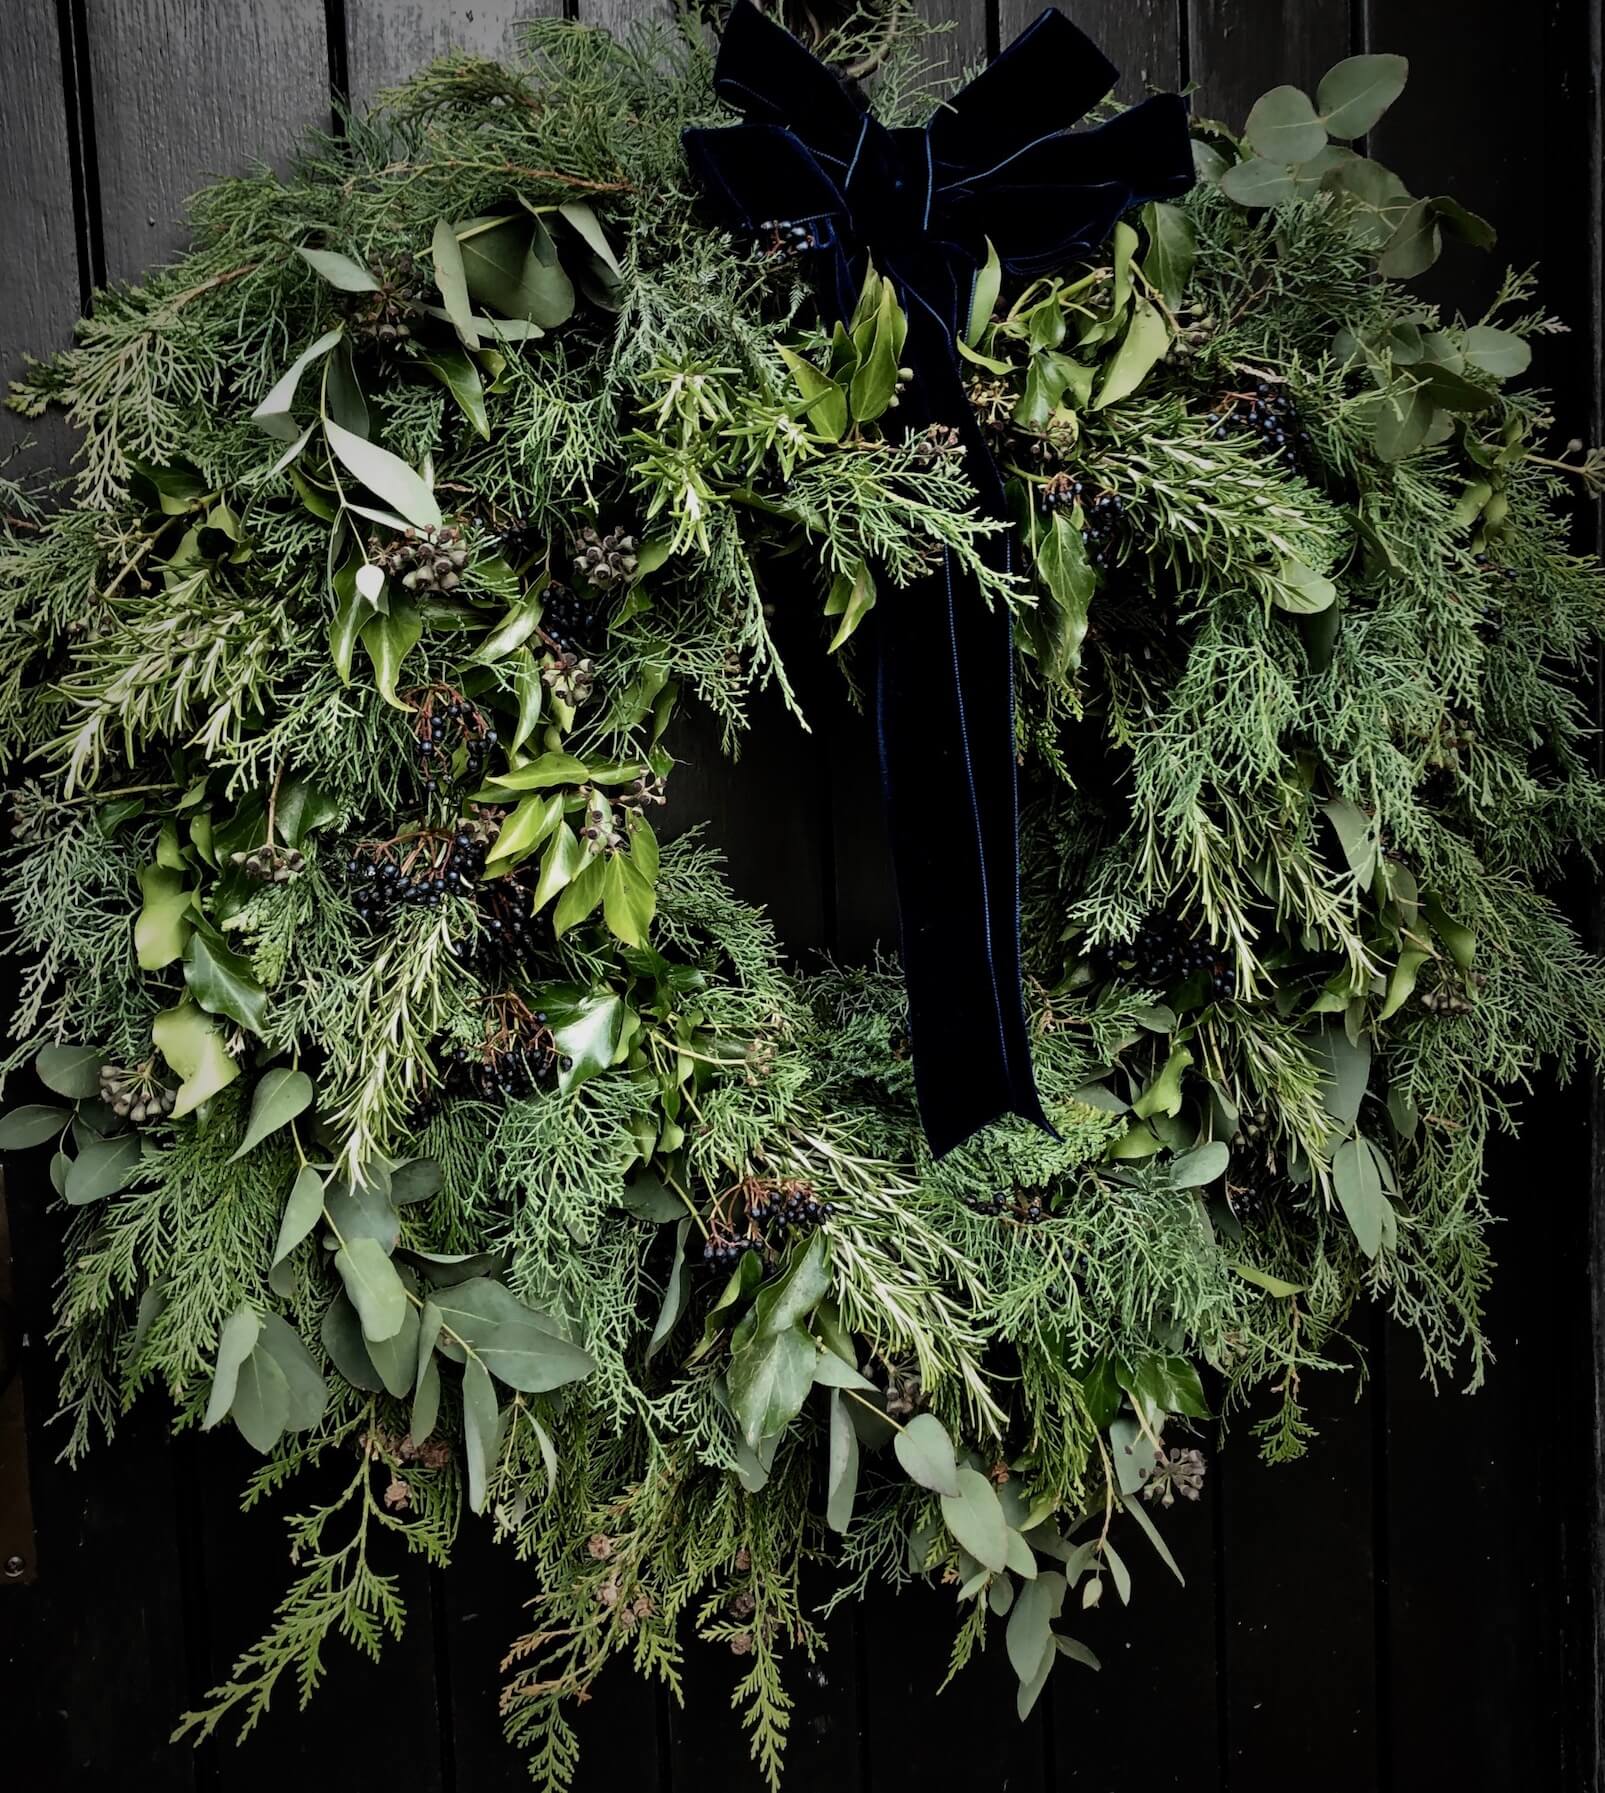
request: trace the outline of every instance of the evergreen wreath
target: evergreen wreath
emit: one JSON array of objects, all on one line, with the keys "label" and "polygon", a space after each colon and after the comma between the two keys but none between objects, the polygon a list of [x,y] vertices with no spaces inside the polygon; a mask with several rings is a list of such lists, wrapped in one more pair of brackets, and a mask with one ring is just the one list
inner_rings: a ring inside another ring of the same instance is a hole
[{"label": "evergreen wreath", "polygon": [[[1308,96],[1278,87],[1237,133],[1195,120],[1196,188],[1123,220],[1097,258],[1017,284],[982,270],[963,340],[970,401],[1008,475],[1024,568],[1000,573],[951,428],[898,429],[903,312],[874,269],[847,327],[825,330],[809,296],[807,227],[780,219],[756,242],[710,228],[681,150],[683,129],[723,122],[701,28],[607,33],[537,20],[518,64],[448,56],[274,174],[222,181],[196,200],[192,253],[140,285],[103,292],[69,351],[24,373],[12,403],[65,406],[83,437],[74,480],[44,493],[7,484],[0,580],[0,728],[16,819],[2,886],[21,986],[6,1071],[45,1086],[0,1122],[6,1148],[52,1145],[68,1250],[54,1339],[74,1460],[154,1383],[185,1427],[233,1423],[264,1457],[252,1498],[309,1475],[320,1497],[289,1520],[299,1571],[266,1633],[180,1731],[251,1726],[284,1676],[310,1698],[333,1633],[370,1652],[404,1624],[389,1554],[447,1560],[466,1502],[518,1555],[534,1597],[503,1707],[542,1787],[565,1786],[577,1754],[565,1707],[617,1655],[675,1688],[686,1630],[729,1646],[756,1759],[777,1782],[789,1715],[782,1668],[822,1640],[798,1579],[824,1560],[838,1602],[919,1576],[954,1588],[957,1668],[999,1627],[1028,1712],[1059,1655],[1096,1665],[1061,1609],[1131,1595],[1128,1539],[1174,1568],[1155,1519],[1204,1479],[1191,1424],[1273,1391],[1255,1434],[1273,1459],[1304,1448],[1303,1378],[1345,1360],[1348,1315],[1369,1297],[1420,1337],[1429,1373],[1482,1375],[1489,1257],[1482,1154],[1524,1078],[1605,1046],[1605,977],[1541,886],[1605,836],[1605,803],[1578,681],[1605,618],[1600,569],[1569,552],[1561,488],[1602,461],[1545,454],[1545,401],[1516,383],[1549,320],[1520,274],[1471,322],[1411,293],[1447,231],[1488,247],[1488,225],[1350,149],[1405,85],[1400,58],[1350,58]],[[897,966],[787,968],[767,921],[721,883],[716,843],[657,837],[678,706],[710,710],[734,747],[756,688],[792,689],[769,629],[767,595],[813,582],[831,648],[850,669],[876,601],[949,554],[1015,619],[1027,1014],[1050,1132],[1009,1119],[936,1159],[917,1121]],[[916,28],[860,18],[820,45],[894,126],[928,116],[932,86]]]}]

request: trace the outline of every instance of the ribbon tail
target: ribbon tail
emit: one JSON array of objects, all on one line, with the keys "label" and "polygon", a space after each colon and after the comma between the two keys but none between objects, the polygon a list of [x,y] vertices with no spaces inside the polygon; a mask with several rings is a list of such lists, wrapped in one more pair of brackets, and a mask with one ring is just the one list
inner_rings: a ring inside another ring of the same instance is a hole
[{"label": "ribbon tail", "polygon": [[1036,1089],[1023,1004],[1018,917],[1018,852],[1010,617],[1002,606],[989,607],[971,579],[947,557],[933,576],[890,594],[878,604],[877,726],[899,908],[917,1098],[925,1134],[938,1157],[1002,1114],[1015,1113],[1052,1131]]}]

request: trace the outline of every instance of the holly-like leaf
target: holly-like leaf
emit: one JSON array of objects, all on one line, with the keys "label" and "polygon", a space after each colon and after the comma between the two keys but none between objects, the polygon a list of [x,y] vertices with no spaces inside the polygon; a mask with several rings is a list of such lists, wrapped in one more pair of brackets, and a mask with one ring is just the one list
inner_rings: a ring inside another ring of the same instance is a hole
[{"label": "holly-like leaf", "polygon": [[565,1093],[611,1067],[618,1053],[628,1010],[621,996],[611,992],[585,1000],[571,1017],[553,1028],[554,1045],[564,1063],[560,1064],[559,1088]]},{"label": "holly-like leaf", "polygon": [[208,1013],[226,1017],[259,1037],[265,1031],[268,1000],[266,991],[256,979],[250,962],[226,946],[209,927],[193,931],[184,952],[184,976],[192,999]]},{"label": "holly-like leaf", "polygon": [[139,879],[142,895],[142,907],[135,924],[136,959],[142,970],[164,969],[183,955],[191,934],[194,890],[187,887],[185,873],[157,863],[141,868]]}]

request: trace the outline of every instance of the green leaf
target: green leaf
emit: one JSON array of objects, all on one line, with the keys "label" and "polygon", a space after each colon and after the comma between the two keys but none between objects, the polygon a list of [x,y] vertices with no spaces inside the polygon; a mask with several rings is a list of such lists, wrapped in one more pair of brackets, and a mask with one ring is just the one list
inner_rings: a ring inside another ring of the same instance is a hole
[{"label": "green leaf", "polygon": [[496,1392],[488,1371],[477,1358],[468,1358],[463,1368],[463,1402],[464,1448],[468,1466],[468,1495],[470,1510],[478,1514],[485,1510],[488,1486],[494,1473],[498,1457],[500,1422]]},{"label": "green leaf", "polygon": [[1315,102],[1328,134],[1348,142],[1370,131],[1404,90],[1408,73],[1408,61],[1403,57],[1386,53],[1353,56],[1336,64],[1320,81]]},{"label": "green leaf", "polygon": [[134,934],[137,962],[142,970],[164,969],[182,956],[192,928],[191,911],[195,892],[186,886],[184,873],[158,864],[152,864],[141,869],[138,875],[143,899]]},{"label": "green leaf", "polygon": [[397,682],[405,661],[423,633],[419,612],[412,603],[397,600],[388,613],[372,616],[359,630],[360,639],[373,664],[376,686],[384,700],[393,707],[405,711],[409,708],[397,695]]},{"label": "green leaf", "polygon": [[438,504],[422,478],[400,458],[344,428],[332,418],[325,418],[324,429],[331,451],[353,477],[416,528],[440,527],[442,519]]},{"label": "green leaf", "polygon": [[[1143,1532],[1156,1554],[1182,1586],[1186,1585],[1185,1576],[1145,1508],[1142,1499],[1122,1499],[1123,1510],[1130,1516]],[[1092,1666],[1098,1666],[1094,1658]]]},{"label": "green leaf", "polygon": [[235,1397],[239,1370],[254,1349],[260,1332],[260,1321],[251,1309],[243,1307],[230,1316],[222,1328],[209,1399],[202,1425],[205,1430],[213,1429],[227,1415]]},{"label": "green leaf", "polygon": [[995,247],[989,238],[986,243],[987,255],[983,266],[978,270],[974,279],[963,341],[972,347],[979,343],[989,323],[1001,289],[1002,274],[1001,263]]},{"label": "green leaf", "polygon": [[1515,333],[1484,325],[1468,327],[1461,335],[1461,348],[1467,363],[1501,381],[1527,371],[1531,361],[1531,351],[1527,342]]},{"label": "green leaf", "polygon": [[674,1249],[660,1310],[645,1352],[645,1358],[648,1363],[667,1340],[684,1309],[689,1287],[689,1276],[685,1250],[691,1219],[676,1202],[676,1207],[681,1209],[681,1218],[676,1229]]},{"label": "green leaf", "polygon": [[303,1165],[295,1179],[282,1217],[272,1260],[275,1265],[286,1258],[309,1234],[322,1216],[324,1189],[321,1174],[310,1165]]},{"label": "green leaf", "polygon": [[1144,207],[1142,216],[1150,245],[1141,265],[1143,274],[1173,311],[1182,303],[1196,255],[1196,236],[1189,214],[1179,206],[1161,203],[1151,203]]},{"label": "green leaf", "polygon": [[1437,194],[1428,202],[1439,220],[1458,238],[1473,247],[1483,250],[1493,249],[1497,241],[1497,233],[1487,220],[1468,210],[1450,196]]},{"label": "green leaf", "polygon": [[491,787],[512,792],[525,792],[545,789],[560,785],[573,785],[585,782],[591,777],[586,764],[570,755],[560,752],[548,752],[508,773],[493,776],[488,782]]},{"label": "green leaf", "polygon": [[63,1195],[68,1205],[81,1206],[104,1199],[126,1188],[138,1175],[142,1159],[141,1137],[134,1133],[111,1140],[96,1140],[86,1144],[73,1161],[67,1173]]},{"label": "green leaf", "polygon": [[100,1071],[105,1056],[95,1048],[47,1044],[39,1050],[34,1062],[35,1072],[49,1090],[74,1100],[86,1100],[98,1097],[100,1086]]},{"label": "green leaf", "polygon": [[799,1324],[780,1331],[747,1330],[745,1319],[733,1338],[727,1381],[732,1409],[748,1446],[756,1451],[763,1442],[782,1433],[800,1411],[812,1385],[816,1351],[812,1338]]},{"label": "green leaf", "polygon": [[302,434],[291,416],[300,382],[307,368],[344,340],[344,330],[337,328],[319,337],[296,358],[252,413],[252,421],[268,433],[281,441],[292,443]]},{"label": "green leaf", "polygon": [[1340,1206],[1361,1249],[1368,1258],[1375,1259],[1381,1248],[1385,1223],[1384,1214],[1388,1207],[1376,1161],[1366,1141],[1358,1136],[1344,1140],[1333,1156],[1332,1171],[1334,1189]]},{"label": "green leaf", "polygon": [[1215,1181],[1225,1173],[1230,1159],[1230,1147],[1221,1140],[1210,1140],[1171,1160],[1171,1186],[1179,1189],[1203,1187]]},{"label": "green leaf", "polygon": [[1328,609],[1335,601],[1338,592],[1332,581],[1317,573],[1300,559],[1287,555],[1280,563],[1278,584],[1273,592],[1272,602],[1276,607],[1294,614],[1312,614]]},{"label": "green leaf", "polygon": [[270,1355],[284,1376],[288,1392],[287,1430],[310,1431],[321,1419],[327,1403],[328,1390],[321,1370],[297,1331],[278,1314],[270,1312],[262,1317],[260,1336],[256,1350]]},{"label": "green leaf", "polygon": [[1100,410],[1130,395],[1167,350],[1170,342],[1169,330],[1160,313],[1145,299],[1139,296],[1133,299],[1131,318],[1119,347],[1109,363],[1091,409]]},{"label": "green leaf", "polygon": [[509,869],[529,856],[561,822],[564,810],[564,797],[560,792],[549,796],[533,795],[525,798],[505,816],[493,842],[486,866],[486,875],[494,876]]},{"label": "green leaf", "polygon": [[1441,237],[1434,200],[1418,200],[1411,204],[1400,218],[1378,259],[1378,271],[1390,279],[1405,280],[1423,272],[1436,261],[1441,250]]},{"label": "green leaf", "polygon": [[655,912],[656,898],[653,886],[633,861],[622,854],[614,854],[606,857],[603,893],[603,912],[609,930],[627,946],[639,948],[646,944],[649,929]]},{"label": "green leaf", "polygon": [[384,1393],[384,1385],[372,1362],[356,1311],[344,1292],[336,1294],[325,1311],[320,1330],[320,1336],[327,1355],[343,1379],[354,1387],[376,1393]]},{"label": "green leaf", "polygon": [[560,1067],[559,1088],[564,1094],[611,1067],[617,1057],[628,1008],[620,996],[609,993],[586,1001],[572,1018],[553,1028],[554,1043],[560,1055],[570,1062]]},{"label": "green leaf", "polygon": [[999,1574],[1006,1568],[1008,1528],[1003,1511],[992,1485],[981,1473],[966,1464],[957,1469],[958,1494],[943,1495],[940,1502],[943,1521],[954,1540],[983,1566]]},{"label": "green leaf", "polygon": [[840,622],[830,642],[828,651],[834,653],[850,638],[876,602],[876,586],[867,562],[861,559],[856,561],[852,573],[837,573],[825,602],[823,614],[828,617],[841,617]]},{"label": "green leaf", "polygon": [[419,1310],[409,1303],[405,1308],[401,1324],[395,1333],[382,1340],[367,1339],[368,1353],[388,1393],[396,1399],[403,1399],[413,1391],[418,1362]]},{"label": "green leaf", "polygon": [[1190,1048],[1178,1046],[1171,1050],[1165,1063],[1132,1104],[1132,1113],[1139,1119],[1150,1119],[1157,1115],[1173,1117],[1179,1114],[1182,1106],[1182,1078],[1185,1071],[1195,1060]]},{"label": "green leaf", "polygon": [[591,206],[584,201],[568,201],[557,206],[558,213],[576,232],[613,275],[623,279],[623,269],[606,235]]},{"label": "green leaf", "polygon": [[286,1125],[309,1106],[313,1098],[313,1086],[310,1078],[300,1070],[278,1068],[267,1071],[259,1081],[253,1094],[251,1113],[244,1138],[229,1162],[238,1161],[269,1135]]},{"label": "green leaf", "polygon": [[826,1523],[836,1533],[845,1533],[850,1527],[859,1478],[859,1449],[857,1436],[844,1396],[833,1389],[829,1396],[827,1414],[828,1449]]},{"label": "green leaf", "polygon": [[434,226],[431,249],[435,278],[447,316],[455,328],[462,343],[468,348],[479,348],[480,339],[474,320],[461,250],[452,226],[442,218]]},{"label": "green leaf", "polygon": [[603,901],[607,876],[607,859],[604,854],[586,855],[586,862],[563,891],[553,912],[553,928],[559,937],[588,918]]},{"label": "green leaf", "polygon": [[391,1198],[389,1175],[380,1168],[354,1182],[342,1174],[332,1177],[324,1193],[323,1204],[328,1213],[332,1230],[347,1242],[360,1236],[375,1241],[388,1256],[396,1249],[400,1235],[400,1217]]},{"label": "green leaf", "polygon": [[543,857],[541,869],[532,900],[532,913],[536,913],[555,895],[566,888],[582,867],[590,861],[571,826],[564,824],[557,828]]},{"label": "green leaf", "polygon": [[[467,284],[475,300],[508,318],[525,320],[543,328],[553,328],[568,320],[576,304],[572,284],[562,269],[538,220],[523,215],[484,221],[457,229]],[[544,259],[541,250],[550,250],[551,260]]]},{"label": "green leaf", "polygon": [[840,384],[802,356],[783,344],[778,344],[778,351],[794,378],[804,402],[804,414],[815,433],[828,442],[841,441],[850,421],[847,396]]},{"label": "green leaf", "polygon": [[247,1442],[262,1455],[269,1455],[283,1433],[290,1413],[290,1392],[287,1380],[276,1359],[265,1350],[252,1350],[240,1368],[230,1416]]},{"label": "green leaf", "polygon": [[379,283],[367,269],[350,257],[331,251],[305,248],[298,248],[296,253],[331,286],[346,293],[362,293],[379,291]]},{"label": "green leaf", "polygon": [[466,351],[457,346],[448,346],[422,352],[417,359],[448,391],[477,435],[488,442],[491,434],[482,380],[478,366]]},{"label": "green leaf", "polygon": [[198,1005],[210,1014],[224,1016],[255,1035],[262,1035],[266,1027],[267,994],[253,974],[250,962],[221,943],[208,929],[197,929],[191,936],[184,952],[184,976],[191,996]]},{"label": "green leaf", "polygon": [[1433,895],[1424,898],[1423,907],[1428,921],[1459,969],[1463,972],[1472,971],[1475,954],[1476,940],[1474,932],[1451,918],[1437,897]]},{"label": "green leaf", "polygon": [[1297,185],[1291,169],[1277,162],[1256,157],[1229,167],[1220,178],[1220,189],[1236,203],[1247,208],[1265,208],[1285,203],[1297,196]]},{"label": "green leaf", "polygon": [[1282,84],[1257,99],[1249,114],[1244,135],[1258,157],[1283,165],[1301,163],[1317,154],[1327,142],[1327,132],[1308,96],[1300,88]]},{"label": "green leaf", "polygon": [[1067,1590],[1066,1577],[1057,1571],[1045,1571],[1026,1583],[1019,1591],[1011,1609],[1005,1633],[1006,1650],[1011,1666],[1022,1684],[1029,1684],[1040,1670],[1044,1656],[1051,1660],[1054,1655],[1051,1626],[1060,1615]]},{"label": "green leaf", "polygon": [[[472,656],[477,664],[491,665],[520,649],[535,634],[541,618],[547,582],[544,577],[514,602],[502,620],[489,634]],[[568,756],[546,756],[564,758]]]},{"label": "green leaf", "polygon": [[540,1393],[584,1379],[596,1369],[593,1357],[566,1337],[552,1318],[520,1302],[505,1286],[491,1278],[476,1277],[433,1291],[432,1300],[440,1312],[444,1326],[469,1346],[500,1381],[524,1393]]},{"label": "green leaf", "polygon": [[1382,393],[1377,405],[1374,429],[1374,444],[1379,458],[1386,462],[1400,461],[1415,453],[1425,443],[1436,409],[1421,383],[1413,383],[1406,387],[1395,386]]},{"label": "green leaf", "polygon": [[1233,1261],[1227,1266],[1245,1280],[1279,1298],[1289,1298],[1303,1291],[1305,1285],[1292,1283],[1245,1263]]},{"label": "green leaf", "polygon": [[1318,805],[1332,823],[1351,874],[1362,889],[1368,890],[1375,876],[1380,855],[1380,845],[1374,820],[1347,799],[1336,798]]},{"label": "green leaf", "polygon": [[367,1235],[349,1239],[334,1255],[334,1263],[352,1303],[360,1317],[365,1338],[373,1341],[391,1338],[402,1328],[408,1308],[406,1289],[380,1241]]},{"label": "green leaf", "polygon": [[426,1301],[421,1314],[417,1346],[415,1389],[409,1420],[409,1434],[416,1444],[421,1444],[433,1433],[438,1417],[440,1389],[439,1365],[434,1355],[442,1324],[442,1315],[433,1301]]},{"label": "green leaf", "polygon": [[238,1062],[228,1053],[220,1029],[191,1001],[187,1001],[158,1015],[152,1023],[152,1039],[170,1067],[182,1080],[172,1113],[174,1119],[182,1118],[235,1080],[241,1074]]},{"label": "green leaf", "polygon": [[44,1105],[27,1103],[0,1116],[0,1150],[12,1151],[27,1149],[43,1143],[65,1131],[73,1118],[70,1110]]},{"label": "green leaf", "polygon": [[946,1430],[934,1415],[922,1412],[910,1419],[893,1438],[894,1453],[905,1472],[916,1484],[943,1496],[959,1497],[960,1489],[955,1451]]},{"label": "green leaf", "polygon": [[1369,1078],[1371,1055],[1370,1043],[1362,1037],[1358,1043],[1351,1042],[1340,1025],[1327,1025],[1312,1043],[1312,1056],[1323,1071],[1319,1094],[1324,1108],[1340,1130],[1346,1132],[1355,1126]]},{"label": "green leaf", "polygon": [[849,399],[852,417],[859,422],[874,421],[887,410],[895,393],[898,375],[898,361],[906,326],[891,282],[883,279],[880,284],[880,294],[870,346],[850,384]]}]

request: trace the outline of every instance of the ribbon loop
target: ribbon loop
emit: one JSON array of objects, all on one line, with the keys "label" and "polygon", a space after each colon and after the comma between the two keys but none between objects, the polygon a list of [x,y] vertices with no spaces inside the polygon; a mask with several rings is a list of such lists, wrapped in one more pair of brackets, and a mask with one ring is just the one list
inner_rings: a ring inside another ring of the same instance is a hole
[{"label": "ribbon loop", "polygon": [[[798,41],[745,0],[736,0],[716,60],[715,91],[750,122],[684,134],[689,163],[729,225],[750,232],[772,220],[816,224],[824,306],[840,319],[850,315],[870,262],[893,284],[910,319],[905,357],[914,375],[901,415],[912,428],[938,421],[959,428],[982,509],[1006,520],[1003,481],[967,405],[955,341],[989,240],[1007,273],[1035,275],[1096,248],[1131,205],[1184,192],[1194,178],[1183,102],[1158,95],[1090,131],[1069,129],[1114,83],[1115,69],[1063,15],[1050,8],[923,127],[888,129]],[[1049,1126],[1035,1086],[1021,995],[1011,625],[947,559],[932,577],[892,593],[877,606],[876,720],[899,906],[917,1094],[926,1137],[939,1154],[1006,1112]]]}]

